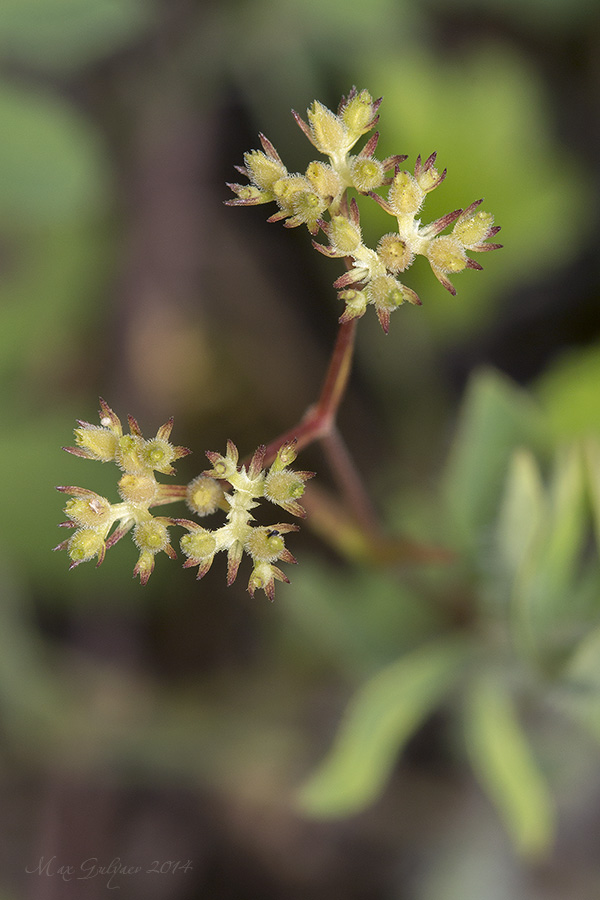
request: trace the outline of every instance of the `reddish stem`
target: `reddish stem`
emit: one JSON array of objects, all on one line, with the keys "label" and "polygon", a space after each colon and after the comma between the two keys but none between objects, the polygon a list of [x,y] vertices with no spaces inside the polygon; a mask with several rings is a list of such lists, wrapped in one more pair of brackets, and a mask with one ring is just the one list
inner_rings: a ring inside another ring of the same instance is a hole
[{"label": "reddish stem", "polygon": [[267,445],[264,463],[265,467],[272,463],[281,445],[286,442],[296,439],[296,447],[299,451],[319,438],[323,438],[330,434],[335,425],[335,421],[338,409],[346,389],[351,368],[356,332],[356,318],[340,325],[332,355],[320,395],[317,403],[308,410],[302,421]]},{"label": "reddish stem", "polygon": [[358,472],[336,425],[337,412],[346,390],[351,369],[356,333],[356,318],[340,324],[336,340],[329,365],[317,403],[309,409],[301,422],[270,443],[266,450],[264,465],[268,466],[275,458],[278,450],[283,443],[294,440],[298,451],[317,440],[321,442],[336,481],[356,520],[362,528],[373,533],[379,533],[377,516]]}]

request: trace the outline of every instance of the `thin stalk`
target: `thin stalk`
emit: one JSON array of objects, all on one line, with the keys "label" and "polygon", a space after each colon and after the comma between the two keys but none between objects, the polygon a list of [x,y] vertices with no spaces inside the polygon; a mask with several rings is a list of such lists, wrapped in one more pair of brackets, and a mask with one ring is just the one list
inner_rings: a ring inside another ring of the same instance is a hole
[{"label": "thin stalk", "polygon": [[316,440],[327,436],[334,427],[338,409],[346,389],[352,363],[356,330],[356,319],[340,325],[329,365],[317,403],[309,409],[303,419],[294,427],[288,430],[267,445],[264,463],[267,467],[275,458],[277,452],[283,443],[294,440],[299,451]]},{"label": "thin stalk", "polygon": [[334,477],[339,488],[349,507],[353,512],[357,522],[364,529],[372,534],[379,534],[380,528],[377,514],[345,442],[338,428],[333,424],[329,431],[320,440],[329,462]]}]

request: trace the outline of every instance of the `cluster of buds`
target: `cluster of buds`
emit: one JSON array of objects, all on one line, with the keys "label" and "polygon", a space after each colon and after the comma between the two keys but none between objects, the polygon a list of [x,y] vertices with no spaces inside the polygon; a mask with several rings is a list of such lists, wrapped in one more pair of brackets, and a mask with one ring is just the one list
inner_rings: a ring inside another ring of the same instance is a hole
[{"label": "cluster of buds", "polygon": [[[133,573],[145,585],[153,571],[156,555],[164,551],[170,558],[177,558],[170,541],[169,528],[182,525],[186,532],[181,540],[181,549],[186,559],[183,567],[198,566],[198,579],[207,572],[217,551],[226,551],[228,558],[228,585],[234,582],[244,551],[252,558],[254,564],[248,587],[251,596],[260,588],[273,600],[275,579],[287,582],[288,578],[274,563],[279,560],[291,563],[297,562],[285,546],[282,535],[299,529],[296,525],[281,522],[268,527],[256,525],[251,512],[263,498],[299,517],[306,515],[299,500],[312,473],[289,469],[296,456],[293,442],[283,444],[271,466],[264,469],[265,447],[261,446],[254,454],[247,468],[238,464],[238,452],[233,442],[228,442],[226,455],[207,452],[212,467],[184,486],[158,483],[155,473],[174,475],[173,462],[190,452],[169,442],[173,423],[172,419],[159,429],[155,438],[144,439],[136,419],[128,416],[129,434],[124,434],[120,419],[101,398],[99,427],[81,420],[74,432],[76,446],[63,448],[68,452],[87,459],[115,463],[122,472],[117,487],[121,502],[115,503],[91,490],[75,486],[61,486],[56,489],[69,496],[64,512],[69,519],[60,526],[75,529],[72,535],[53,549],[67,551],[73,568],[84,562],[95,559],[101,564],[108,549],[130,531],[140,553]],[[201,519],[220,510],[226,512],[226,524],[212,531],[189,519],[153,515],[152,508],[183,501]]]},{"label": "cluster of buds", "polygon": [[[186,497],[189,508],[200,516],[206,515],[225,502],[227,510],[226,524],[212,531],[191,520],[178,519],[176,523],[186,528],[188,533],[181,539],[181,548],[187,559],[183,567],[198,567],[198,578],[203,577],[211,566],[215,555],[222,550],[227,552],[227,583],[232,584],[236,577],[243,554],[247,553],[253,560],[253,568],[248,584],[248,590],[253,597],[257,589],[263,589],[269,598],[273,600],[275,579],[288,582],[287,576],[274,564],[278,561],[296,563],[295,559],[285,545],[283,534],[298,530],[297,524],[279,523],[268,526],[256,526],[252,512],[263,498],[298,517],[304,517],[305,511],[298,501],[305,491],[305,483],[315,473],[291,470],[289,466],[296,458],[294,442],[288,442],[281,446],[273,463],[268,469],[264,469],[265,445],[259,446],[247,467],[238,465],[239,454],[235,445],[228,440],[226,455],[208,451],[207,456],[213,467],[189,484]],[[219,486],[226,481],[233,489],[227,493]]]},{"label": "cluster of buds", "polygon": [[[417,218],[426,196],[445,179],[446,170],[440,173],[435,167],[435,152],[424,162],[418,156],[413,173],[399,169],[406,156],[394,155],[380,161],[375,156],[379,134],[373,134],[358,154],[350,152],[358,140],[376,125],[381,99],[374,101],[368,91],[353,90],[342,99],[336,115],[316,100],[307,111],[308,123],[293,111],[295,120],[310,141],[330,162],[312,161],[304,174],[290,174],[272,144],[264,135],[259,135],[263,149],[245,153],[244,165],[237,170],[249,179],[249,185],[229,184],[236,196],[228,205],[254,205],[275,201],[280,210],[267,221],[283,221],[286,228],[306,224],[312,236],[322,231],[330,242],[326,246],[313,240],[313,246],[326,256],[344,258],[349,270],[333,283],[345,305],[340,322],[363,316],[368,305],[374,305],[383,330],[388,331],[391,312],[406,301],[416,305],[421,303],[416,293],[396,277],[409,268],[417,255],[426,256],[437,279],[453,295],[456,291],[448,277],[466,268],[481,269],[481,265],[467,255],[467,251],[490,251],[502,246],[488,241],[501,229],[493,224],[493,216],[479,209],[482,199],[463,209],[456,210],[427,225]],[[386,233],[374,249],[367,247],[362,239],[357,198],[348,199],[348,189],[371,198],[397,221],[397,231]],[[387,200],[375,192],[382,187],[388,187]],[[451,234],[441,234],[452,225]]]}]

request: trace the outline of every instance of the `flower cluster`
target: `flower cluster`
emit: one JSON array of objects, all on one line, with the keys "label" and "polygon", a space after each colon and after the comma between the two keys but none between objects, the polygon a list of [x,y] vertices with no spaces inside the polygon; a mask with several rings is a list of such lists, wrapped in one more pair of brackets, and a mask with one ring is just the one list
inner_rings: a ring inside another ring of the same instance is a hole
[{"label": "flower cluster", "polygon": [[[304,492],[304,484],[314,473],[289,469],[296,456],[293,442],[283,444],[271,466],[264,470],[265,446],[260,446],[247,467],[238,464],[238,450],[230,441],[225,455],[207,452],[212,468],[193,479],[188,485],[160,484],[154,474],[174,475],[173,462],[190,452],[169,442],[173,419],[159,429],[155,438],[144,439],[136,419],[128,417],[129,433],[124,435],[121,421],[101,398],[99,427],[81,420],[74,432],[76,446],[63,448],[68,452],[83,458],[115,463],[122,472],[117,487],[122,502],[115,503],[91,490],[75,486],[61,486],[56,489],[69,496],[64,510],[68,520],[60,525],[75,529],[72,535],[53,549],[67,551],[73,568],[84,562],[95,559],[101,564],[108,549],[130,531],[140,553],[133,572],[145,585],[153,571],[156,555],[164,551],[171,559],[177,556],[170,542],[169,528],[180,525],[187,531],[181,540],[181,549],[186,559],[183,567],[198,566],[198,579],[207,572],[217,551],[226,551],[228,556],[228,585],[234,581],[244,551],[252,558],[254,565],[248,586],[251,595],[261,588],[272,601],[274,594],[274,579],[289,581],[274,563],[279,560],[292,563],[296,561],[285,545],[282,534],[298,530],[296,525],[281,522],[268,527],[256,526],[251,512],[263,498],[300,517],[306,514],[298,501]],[[221,510],[226,512],[226,524],[212,532],[193,520],[152,515],[153,507],[183,501],[200,519]],[[231,493],[224,488],[224,483],[231,485]]]},{"label": "flower cluster", "polygon": [[[350,152],[358,140],[376,125],[381,99],[374,101],[368,91],[353,88],[347,98],[343,97],[336,115],[316,100],[307,111],[308,123],[293,111],[294,118],[310,141],[330,162],[312,161],[304,174],[290,174],[272,144],[264,135],[259,135],[263,149],[245,153],[245,165],[237,170],[249,179],[249,185],[229,184],[236,196],[228,205],[254,205],[275,201],[279,209],[268,221],[283,221],[286,228],[305,224],[314,236],[321,230],[330,242],[326,246],[313,240],[313,246],[326,256],[345,258],[349,270],[334,283],[345,306],[340,322],[363,316],[368,305],[374,306],[383,329],[388,332],[391,312],[406,301],[420,306],[418,295],[396,277],[411,265],[417,255],[426,256],[437,279],[453,295],[456,291],[448,277],[467,268],[482,269],[466,252],[492,251],[502,245],[487,242],[501,229],[493,224],[493,216],[479,209],[482,199],[463,209],[456,210],[427,225],[417,218],[426,196],[444,180],[446,173],[435,169],[435,152],[423,162],[419,155],[412,173],[399,168],[407,156],[395,155],[381,161],[374,157],[379,135],[374,133],[358,154]],[[348,200],[349,188],[374,200],[397,221],[397,230],[385,234],[374,249],[367,247],[362,240],[357,199]],[[388,187],[386,200],[375,191]],[[441,234],[452,225],[451,234]]]},{"label": "flower cluster", "polygon": [[215,555],[222,550],[228,553],[227,581],[229,585],[235,580],[244,551],[250,555],[254,564],[247,588],[252,596],[257,589],[263,589],[270,600],[274,597],[274,579],[288,582],[288,578],[274,563],[279,560],[295,564],[295,559],[286,547],[282,535],[299,529],[295,524],[279,523],[269,526],[256,526],[252,512],[263,498],[302,518],[306,512],[297,500],[304,494],[305,482],[315,473],[302,471],[293,471],[289,467],[296,457],[294,442],[288,442],[281,446],[273,463],[267,470],[263,468],[266,449],[264,445],[257,449],[247,467],[238,465],[238,451],[235,445],[229,440],[225,456],[215,452],[206,452],[212,467],[189,485],[186,499],[191,510],[202,516],[211,511],[216,501],[216,485],[223,481],[227,481],[233,490],[222,494],[227,507],[226,524],[211,532],[197,523],[186,519],[176,520],[189,531],[181,540],[181,548],[187,559],[183,567],[198,567],[198,578],[203,577],[211,566]]}]

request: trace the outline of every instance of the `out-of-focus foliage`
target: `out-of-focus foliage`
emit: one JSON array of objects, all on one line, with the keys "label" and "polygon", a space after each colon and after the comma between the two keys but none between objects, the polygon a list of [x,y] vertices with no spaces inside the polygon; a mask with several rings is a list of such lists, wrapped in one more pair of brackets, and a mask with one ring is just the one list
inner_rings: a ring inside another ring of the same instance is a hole
[{"label": "out-of-focus foliage", "polygon": [[151,0],[3,0],[0,34],[0,54],[5,58],[29,63],[34,66],[62,71],[86,64],[115,51],[143,33],[156,21],[156,3]]},{"label": "out-of-focus foliage", "polygon": [[394,764],[399,752],[417,728],[435,708],[446,693],[452,689],[470,648],[462,642],[447,640],[432,646],[427,645],[403,657],[380,672],[357,692],[342,724],[337,743],[329,757],[303,788],[299,796],[300,807],[312,815],[335,816],[350,814],[362,808],[379,793]]},{"label": "out-of-focus foliage", "polygon": [[[553,838],[555,823],[554,803],[541,763],[531,748],[517,709],[522,703],[545,705],[549,696],[565,696],[583,659],[590,658],[586,645],[600,623],[600,563],[597,554],[587,554],[591,532],[590,506],[597,517],[600,456],[596,443],[576,443],[554,450],[546,417],[523,392],[492,372],[484,372],[472,381],[446,473],[447,527],[456,548],[462,591],[470,594],[467,633],[471,635],[471,661],[454,692],[457,659],[448,643],[431,649],[426,644],[377,673],[358,690],[347,711],[329,755],[299,794],[302,808],[317,816],[335,816],[364,806],[379,796],[394,759],[423,719],[450,691],[456,695],[451,707],[464,705],[465,746],[477,776],[497,807],[519,851],[535,856],[546,851]],[[596,726],[597,706],[593,703],[586,714],[592,733]],[[449,573],[450,585],[457,576]]]},{"label": "out-of-focus foliage", "polygon": [[3,175],[0,190],[0,220],[16,225],[59,223],[95,213],[105,205],[108,189],[106,164],[101,140],[96,130],[69,104],[50,92],[45,94],[20,86],[0,82],[0,119],[3,123],[4,135],[0,150],[0,165]]}]

